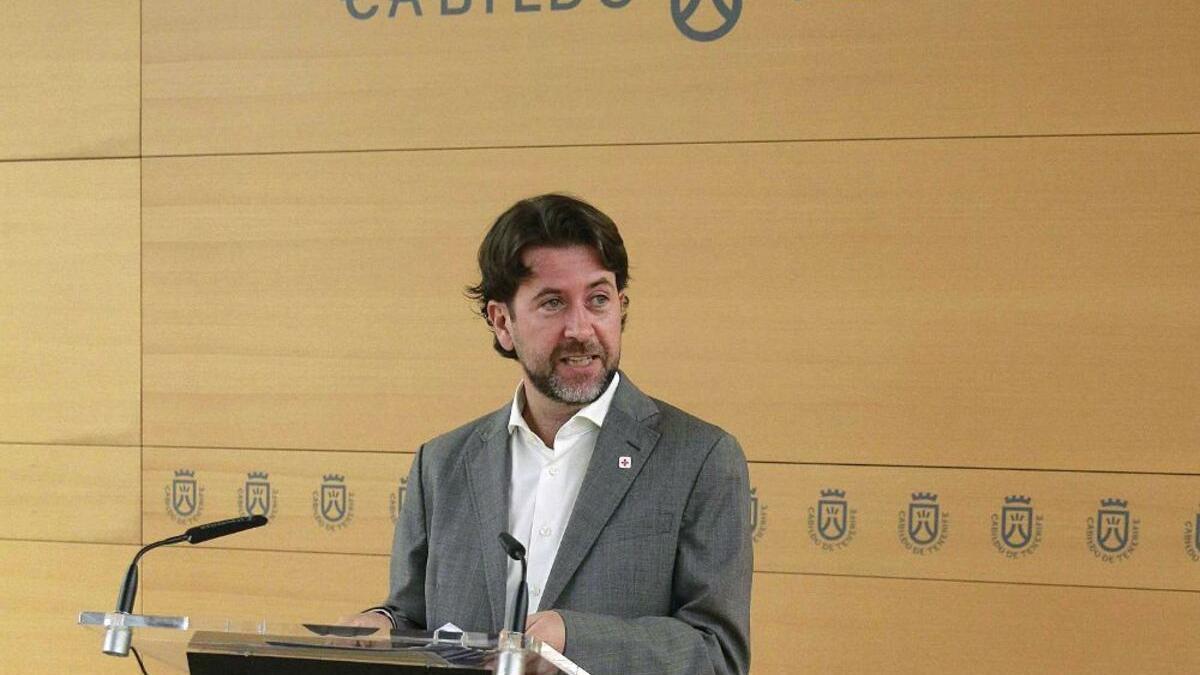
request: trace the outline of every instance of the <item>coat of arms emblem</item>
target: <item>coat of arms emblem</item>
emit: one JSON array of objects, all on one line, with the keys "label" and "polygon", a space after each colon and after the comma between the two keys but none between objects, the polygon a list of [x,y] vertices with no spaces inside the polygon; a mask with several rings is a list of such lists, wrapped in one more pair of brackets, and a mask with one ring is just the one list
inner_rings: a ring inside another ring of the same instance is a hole
[{"label": "coat of arms emblem", "polygon": [[821,498],[817,504],[817,531],[821,538],[830,542],[840,541],[848,532],[847,524],[848,510],[844,491],[835,489],[821,490]]},{"label": "coat of arms emblem", "polygon": [[1097,527],[1096,542],[1101,549],[1110,553],[1118,553],[1128,546],[1130,539],[1130,520],[1126,501],[1115,499],[1105,499],[1097,513]]},{"label": "coat of arms emblem", "polygon": [[992,542],[997,551],[1012,559],[1030,555],[1039,547],[1043,532],[1043,517],[1035,513],[1031,497],[1020,495],[1006,496],[999,515],[993,514],[991,528]]},{"label": "coat of arms emblem", "polygon": [[1111,563],[1126,560],[1136,548],[1139,540],[1140,521],[1132,517],[1128,501],[1116,498],[1107,498],[1102,500],[1094,518],[1087,518],[1087,545],[1094,555],[1103,561]]},{"label": "coat of arms emblem", "polygon": [[1184,526],[1184,536],[1185,552],[1192,561],[1196,562],[1200,562],[1200,513],[1196,513],[1194,525],[1192,521],[1185,521]]},{"label": "coat of arms emblem", "polygon": [[267,471],[253,471],[248,473],[243,486],[238,492],[238,511],[246,515],[261,515],[273,519],[276,510],[278,491],[272,488]]},{"label": "coat of arms emblem", "polygon": [[923,546],[933,543],[937,538],[941,527],[940,518],[940,506],[936,503],[937,495],[930,493],[917,493],[912,496],[913,501],[909,505],[908,534],[910,539],[915,543]]},{"label": "coat of arms emblem", "polygon": [[313,493],[313,508],[315,521],[325,529],[331,531],[347,527],[353,518],[354,502],[354,494],[348,490],[345,480],[345,476],[340,474],[325,474],[318,490]]},{"label": "coat of arms emblem", "polygon": [[391,495],[389,499],[389,509],[391,517],[393,523],[397,522],[400,516],[406,497],[408,477],[402,477],[399,481],[398,487]]},{"label": "coat of arms emblem", "polygon": [[856,510],[849,507],[845,490],[833,488],[820,490],[820,496],[815,506],[808,509],[807,520],[807,527],[810,540],[824,551],[834,551],[847,547],[856,535]]},{"label": "coat of arms emblem", "polygon": [[164,489],[167,514],[175,521],[180,524],[185,524],[193,522],[198,519],[203,510],[204,500],[204,490],[199,484],[194,470],[188,469],[177,469],[174,473],[171,483]]},{"label": "coat of arms emblem", "polygon": [[750,521],[751,535],[754,542],[760,541],[765,535],[767,527],[767,507],[761,501],[757,493],[757,487],[752,487],[750,491]]},{"label": "coat of arms emblem", "polygon": [[195,514],[198,506],[197,497],[197,485],[193,471],[184,469],[175,472],[175,477],[172,482],[171,488],[172,494],[171,506],[177,515],[184,518],[189,517]]},{"label": "coat of arms emblem", "polygon": [[1006,498],[1001,514],[1001,538],[1008,547],[1015,549],[1022,549],[1031,543],[1033,534],[1033,509],[1030,505],[1032,499],[1022,496],[1011,496]]},{"label": "coat of arms emblem", "polygon": [[948,532],[948,514],[944,513],[938,501],[938,495],[930,492],[917,492],[911,494],[911,499],[906,512],[901,512],[900,517],[899,529],[901,543],[914,554],[922,555],[939,550],[946,540]]}]

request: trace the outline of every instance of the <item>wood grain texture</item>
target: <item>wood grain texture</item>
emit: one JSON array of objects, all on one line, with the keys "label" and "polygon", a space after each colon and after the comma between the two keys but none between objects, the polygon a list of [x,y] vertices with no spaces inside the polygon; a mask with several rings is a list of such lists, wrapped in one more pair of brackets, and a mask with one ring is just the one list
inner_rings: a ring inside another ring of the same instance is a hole
[{"label": "wood grain texture", "polygon": [[140,490],[141,452],[139,448],[5,445],[0,448],[4,469],[0,474],[0,511],[6,515],[0,522],[0,539],[19,539],[136,544],[141,541]]},{"label": "wood grain texture", "polygon": [[1186,674],[1200,669],[1200,650],[1192,636],[1200,613],[1196,594],[994,584],[979,584],[758,574],[755,578],[752,623],[753,650],[752,671],[756,675],[799,673],[981,673],[1006,675],[1015,671],[1050,675],[1104,672]]},{"label": "wood grain texture", "polygon": [[137,160],[0,163],[0,255],[0,400],[0,441],[68,444],[137,445],[140,441],[140,298],[139,167]]},{"label": "wood grain texture", "polygon": [[622,365],[644,390],[724,426],[739,437],[752,460],[772,461],[1193,472],[1200,433],[1200,236],[1194,226],[1200,137],[1121,137],[540,149],[147,160],[145,168],[145,419],[147,443],[187,446],[406,450],[504,403],[520,371],[492,354],[487,333],[460,292],[474,280],[474,251],[494,216],[518,197],[550,190],[574,190],[609,212],[621,226],[632,257],[632,306]]},{"label": "wood grain texture", "polygon": [[[479,1],[462,16],[440,16],[438,4],[426,1],[422,17],[415,16],[413,4],[377,2],[356,2],[363,11],[378,4],[374,19],[354,20],[342,1],[298,4],[284,0],[258,2],[161,0],[144,8],[144,145],[148,155],[609,143],[1200,131],[1200,43],[1200,8],[1181,2],[1018,2],[950,8],[932,1],[746,3],[735,29],[718,40],[702,43],[685,38],[662,3],[635,2],[617,11],[588,0],[572,10],[551,12],[543,1],[539,12],[520,13],[501,2],[490,15]],[[690,23],[701,30],[721,24],[707,1]]]},{"label": "wood grain texture", "polygon": [[0,541],[0,558],[4,565],[4,573],[0,577],[0,672],[39,675],[74,673],[126,675],[130,672],[131,661],[106,656],[101,653],[102,632],[75,625],[80,611],[111,611],[126,568],[138,549],[133,546]]},{"label": "wood grain texture", "polygon": [[189,615],[203,618],[265,619],[295,622],[332,622],[384,601],[388,591],[388,557],[378,556],[224,550],[201,547],[164,549],[145,559],[142,597],[146,612]]},{"label": "wood grain texture", "polygon": [[60,7],[33,0],[6,0],[0,24],[0,73],[4,102],[0,107],[0,159],[31,158],[74,158],[128,156],[139,154],[140,67],[139,3],[132,0],[97,0]]},{"label": "wood grain texture", "polygon": [[[403,482],[406,478],[413,455],[396,453],[362,453],[146,448],[142,478],[144,537],[146,543],[174,535],[190,525],[250,514],[266,515],[270,520],[269,526],[220,540],[218,547],[381,554],[389,555]],[[194,510],[172,506],[175,479],[195,481],[200,497]],[[345,500],[331,493],[322,501],[322,486],[344,486]]]},{"label": "wood grain texture", "polygon": [[[1195,545],[1186,543],[1200,512],[1200,476],[1161,476],[1056,472],[956,470],[751,464],[751,476],[759,511],[754,564],[758,571],[1095,586],[1200,591],[1200,566]],[[919,493],[933,493],[940,511],[936,539],[921,531],[916,539],[939,542],[935,547],[916,545],[908,534],[910,507]],[[1130,545],[1121,548],[1097,513],[1102,510],[1128,511]],[[1004,514],[1005,507],[1034,509],[1026,538]],[[823,518],[818,512],[821,501],[834,502]],[[1126,502],[1125,508],[1104,506],[1111,498]],[[1028,503],[1007,501],[1013,496],[1030,498]]]},{"label": "wood grain texture", "polygon": [[[1200,665],[1200,650],[1190,641],[1190,630],[1200,616],[1193,593],[852,578],[760,573],[755,575],[753,610],[753,672],[759,675],[807,672],[956,672],[1009,673],[1017,660],[1025,673],[1081,673],[1109,667],[1120,672],[1188,673]],[[159,557],[146,559],[145,611],[203,616],[325,622],[378,602],[386,590],[386,557],[192,549],[161,550]]]}]

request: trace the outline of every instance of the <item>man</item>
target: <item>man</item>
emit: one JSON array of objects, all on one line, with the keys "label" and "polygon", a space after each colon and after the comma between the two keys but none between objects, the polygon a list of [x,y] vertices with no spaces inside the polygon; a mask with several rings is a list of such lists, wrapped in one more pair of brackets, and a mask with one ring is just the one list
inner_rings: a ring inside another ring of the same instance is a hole
[{"label": "man", "polygon": [[559,194],[520,201],[497,219],[479,249],[480,283],[469,291],[494,334],[494,349],[520,363],[524,373],[513,400],[501,409],[424,444],[414,461],[393,545],[390,597],[384,605],[357,618],[358,624],[433,629],[450,622],[467,631],[498,632],[508,624],[521,567],[506,557],[497,536],[506,530],[526,546],[529,565],[529,634],[547,642],[594,675],[640,673],[693,675],[747,673],[749,666],[749,607],[752,561],[747,467],[741,448],[730,434],[640,392],[618,368],[627,307],[628,261],[619,231],[607,216],[584,202]]}]

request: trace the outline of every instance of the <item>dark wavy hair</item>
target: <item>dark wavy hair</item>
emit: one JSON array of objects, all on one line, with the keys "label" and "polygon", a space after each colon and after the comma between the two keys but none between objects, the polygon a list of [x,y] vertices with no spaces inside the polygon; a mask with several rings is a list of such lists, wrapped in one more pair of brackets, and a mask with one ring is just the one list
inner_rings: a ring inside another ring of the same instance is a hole
[{"label": "dark wavy hair", "polygon": [[[477,303],[478,311],[491,328],[491,322],[487,315],[488,301],[502,302],[510,307],[518,287],[532,272],[522,261],[522,254],[530,246],[563,247],[577,245],[591,246],[596,251],[604,268],[614,273],[618,290],[623,291],[629,282],[628,259],[624,244],[616,225],[607,215],[586,202],[566,195],[551,193],[521,200],[500,215],[483,239],[478,252],[478,262],[481,279],[479,283],[466,289],[466,295]],[[505,358],[517,359],[515,351],[505,349],[494,336],[492,347]],[[622,328],[625,322],[625,306],[622,306]]]}]

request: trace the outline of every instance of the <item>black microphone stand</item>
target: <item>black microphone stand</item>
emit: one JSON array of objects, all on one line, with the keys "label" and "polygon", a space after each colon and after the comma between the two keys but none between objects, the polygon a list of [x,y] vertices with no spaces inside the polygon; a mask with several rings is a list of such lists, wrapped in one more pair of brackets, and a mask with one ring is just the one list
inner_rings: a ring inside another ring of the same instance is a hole
[{"label": "black microphone stand", "polygon": [[195,526],[189,529],[184,533],[146,545],[136,554],[125,576],[119,592],[116,610],[110,616],[114,618],[105,622],[106,627],[102,652],[108,655],[125,657],[129,654],[132,637],[132,628],[141,624],[137,617],[131,617],[137,592],[139,576],[138,564],[143,555],[149,551],[159,547],[184,542],[194,544],[267,524],[269,519],[260,515],[254,515]]},{"label": "black microphone stand", "polygon": [[499,538],[502,546],[509,557],[521,563],[521,577],[513,602],[514,611],[509,624],[509,636],[501,636],[500,652],[496,670],[496,675],[523,675],[525,662],[523,646],[527,617],[528,604],[526,551],[523,545],[507,532],[501,532]]}]

